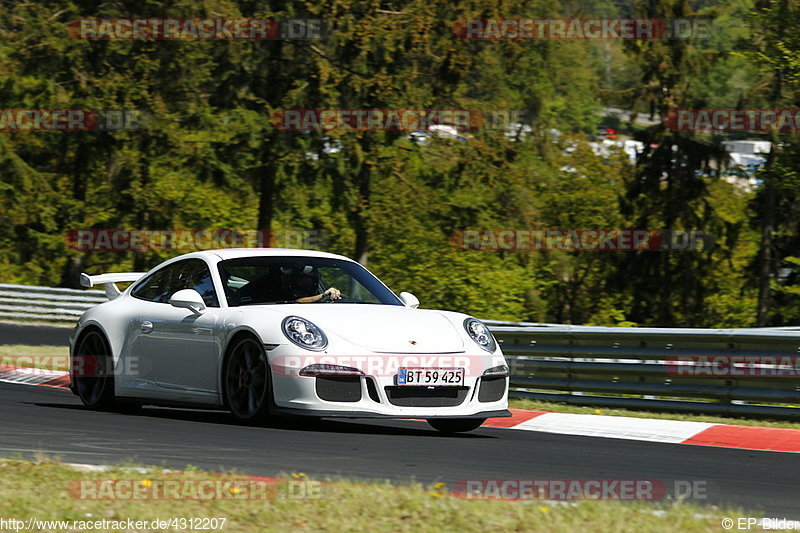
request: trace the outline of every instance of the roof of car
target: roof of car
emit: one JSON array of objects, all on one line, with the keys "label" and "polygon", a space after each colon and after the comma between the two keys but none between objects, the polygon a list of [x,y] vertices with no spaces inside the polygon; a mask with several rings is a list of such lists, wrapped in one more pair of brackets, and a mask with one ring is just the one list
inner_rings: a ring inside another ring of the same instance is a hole
[{"label": "roof of car", "polygon": [[288,256],[311,257],[322,257],[340,259],[351,261],[348,257],[335,254],[313,250],[280,248],[228,248],[224,249],[207,250],[206,253],[216,255],[222,260],[245,257],[272,256]]}]

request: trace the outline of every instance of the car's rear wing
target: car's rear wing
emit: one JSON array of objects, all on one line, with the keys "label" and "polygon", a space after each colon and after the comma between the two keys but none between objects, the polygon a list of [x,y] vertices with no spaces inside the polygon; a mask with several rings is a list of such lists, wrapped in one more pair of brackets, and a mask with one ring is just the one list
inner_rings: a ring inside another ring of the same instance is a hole
[{"label": "car's rear wing", "polygon": [[146,272],[128,272],[124,273],[108,273],[99,275],[91,276],[85,273],[81,273],[80,278],[80,285],[86,288],[91,288],[96,285],[103,285],[107,296],[111,300],[119,296],[121,292],[115,283],[120,282],[132,282],[136,281],[146,274]]}]

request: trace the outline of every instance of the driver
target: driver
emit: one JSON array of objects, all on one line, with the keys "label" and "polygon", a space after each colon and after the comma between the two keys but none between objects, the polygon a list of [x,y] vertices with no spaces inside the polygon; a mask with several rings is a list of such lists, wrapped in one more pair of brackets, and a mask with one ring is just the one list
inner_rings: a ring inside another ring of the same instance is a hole
[{"label": "driver", "polygon": [[320,284],[318,270],[310,265],[306,265],[295,268],[287,267],[281,267],[281,270],[284,274],[285,284],[290,299],[300,303],[310,303],[324,301],[327,297],[330,301],[341,299],[341,293],[336,287],[331,287],[322,292],[319,292]]}]

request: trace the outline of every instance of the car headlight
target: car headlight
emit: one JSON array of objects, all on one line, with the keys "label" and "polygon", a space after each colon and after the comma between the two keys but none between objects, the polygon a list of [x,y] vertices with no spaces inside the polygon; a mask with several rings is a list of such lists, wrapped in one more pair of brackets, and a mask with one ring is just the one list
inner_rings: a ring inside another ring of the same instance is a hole
[{"label": "car headlight", "polygon": [[326,337],[322,330],[308,320],[297,316],[287,316],[282,323],[282,329],[287,338],[296,345],[309,350],[318,351],[324,350],[327,346],[328,342]]},{"label": "car headlight", "polygon": [[477,319],[471,318],[464,319],[463,325],[470,337],[483,349],[491,353],[495,351],[497,346],[494,337],[485,325]]}]

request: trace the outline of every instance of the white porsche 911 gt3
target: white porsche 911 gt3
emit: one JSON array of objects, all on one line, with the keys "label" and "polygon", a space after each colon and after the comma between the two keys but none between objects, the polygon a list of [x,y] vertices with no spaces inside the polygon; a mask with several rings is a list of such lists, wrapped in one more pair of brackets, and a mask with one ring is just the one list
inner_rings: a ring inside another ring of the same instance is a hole
[{"label": "white porsche 911 gt3", "polygon": [[[303,250],[249,248],[193,252],[166,261],[147,273],[119,273],[80,277],[83,286],[104,285],[110,300],[84,312],[70,336],[71,389],[89,408],[126,410],[146,404],[227,409],[240,422],[256,423],[275,413],[325,417],[422,418],[439,431],[458,432],[476,429],[486,418],[511,416],[507,409],[508,366],[493,336],[480,321],[461,313],[418,309],[419,301],[409,293],[395,294],[360,264],[340,255]],[[114,283],[118,282],[134,282],[121,293]]]}]

